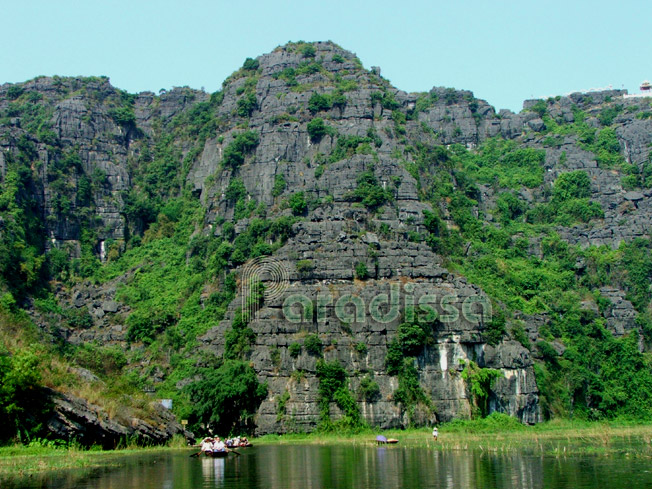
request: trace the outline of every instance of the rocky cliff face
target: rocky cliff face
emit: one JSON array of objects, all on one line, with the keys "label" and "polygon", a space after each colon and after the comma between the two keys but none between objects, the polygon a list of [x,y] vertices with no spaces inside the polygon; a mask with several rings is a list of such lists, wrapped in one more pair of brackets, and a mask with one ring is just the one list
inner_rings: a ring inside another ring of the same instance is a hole
[{"label": "rocky cliff face", "polygon": [[[0,86],[0,111],[6,115],[0,127],[0,173],[5,176],[7,155],[19,153],[21,138],[28,138],[37,153],[33,169],[39,177],[34,191],[42,214],[48,248],[70,243],[70,254],[80,257],[83,241],[79,213],[90,213],[95,222],[94,252],[105,260],[105,241],[122,242],[139,231],[124,208],[144,154],[156,149],[166,131],[174,135],[178,159],[170,172],[177,172],[206,210],[204,227],[196,233],[222,237],[225,223],[234,221],[236,235],[252,222],[238,211],[238,205],[263,204],[268,216],[301,215],[285,244],[269,259],[283,275],[270,276],[263,265],[253,270],[268,291],[250,323],[256,337],[247,358],[269,390],[256,416],[259,433],[312,429],[320,419],[316,365],[318,357],[339,362],[349,374],[350,390],[357,394],[363,377],[373,378],[380,390],[373,399],[356,398],[364,418],[372,425],[392,427],[470,415],[473,403],[461,371],[467,361],[501,372],[489,398],[490,409],[507,413],[531,424],[541,420],[531,351],[509,337],[491,346],[485,332],[491,317],[491,302],[481,289],[446,269],[441,257],[428,245],[409,239],[425,229],[424,211],[433,211],[412,168],[419,145],[438,147],[459,144],[471,150],[491,137],[512,140],[521,147],[545,150],[544,185],[519,190],[519,198],[530,203],[547,201],[552,183],[562,173],[580,169],[591,177],[591,197],[604,211],[604,219],[557,229],[561,237],[570,244],[619,246],[620,241],[649,236],[652,207],[652,190],[622,188],[623,169],[598,164],[599,157],[575,134],[550,137],[545,122],[573,123],[581,110],[589,126],[598,128],[605,108],[619,106],[610,122],[627,163],[642,172],[650,162],[652,120],[644,115],[648,99],[625,99],[621,91],[579,94],[546,101],[527,101],[521,114],[495,110],[468,92],[436,87],[427,94],[409,94],[395,89],[375,71],[364,70],[355,56],[331,43],[287,44],[247,64],[226,81],[212,117],[214,130],[204,135],[173,133],[181,118],[214,99],[202,92],[179,88],[157,96],[149,92],[130,97],[110,86],[107,79],[37,79],[19,86]],[[437,316],[427,343],[414,359],[419,383],[435,408],[429,412],[409,412],[393,399],[399,379],[387,373],[386,356],[400,326],[420,305],[431,305]],[[63,331],[67,341],[125,343],[125,325],[109,318],[128,317],[131,310],[116,299],[115,290],[128,276],[105,287],[83,284],[60,292],[61,302],[91,312],[95,324],[89,329]],[[620,289],[601,291],[612,303],[604,318],[616,336],[637,328],[634,309]],[[247,291],[241,291],[229,307],[226,318],[200,338],[201,349],[219,355],[224,352],[226,335]],[[501,187],[482,185],[475,212],[491,223]],[[546,318],[523,315],[531,341]],[[78,169],[52,170],[71,154],[78,155]],[[307,351],[304,340],[314,334],[321,340],[321,353]],[[90,180],[92,199],[79,198],[81,180]],[[52,135],[33,132],[39,117],[51,126]],[[305,203],[297,210],[286,202],[300,192]],[[250,132],[257,141],[243,148],[237,139]],[[243,185],[239,200],[230,193],[235,180]],[[541,245],[533,238],[530,249],[536,254]],[[305,344],[300,352],[290,351],[293,343]],[[241,284],[246,281],[246,265],[240,268]],[[48,144],[47,137],[56,138],[58,150]],[[126,98],[132,111],[121,113]],[[374,196],[359,190],[365,183]],[[28,107],[42,107],[36,117]],[[333,402],[331,416],[340,413]],[[445,216],[448,202],[440,203]]]}]

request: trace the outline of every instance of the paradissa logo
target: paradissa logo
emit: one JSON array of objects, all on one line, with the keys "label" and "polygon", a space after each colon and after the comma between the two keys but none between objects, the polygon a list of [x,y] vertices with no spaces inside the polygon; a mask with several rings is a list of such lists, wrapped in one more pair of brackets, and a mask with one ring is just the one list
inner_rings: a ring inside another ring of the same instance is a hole
[{"label": "paradissa logo", "polygon": [[[288,267],[286,263],[270,257],[260,257],[246,263],[241,270],[241,280],[240,284],[243,315],[248,318],[254,318],[258,314],[261,303],[262,302],[280,298],[289,285],[289,280]],[[264,287],[260,286],[264,283]]]},{"label": "paradissa logo", "polygon": [[473,324],[482,324],[491,320],[492,312],[490,300],[485,296],[476,294],[462,298],[455,294],[437,294],[437,290],[422,283],[420,289],[426,288],[425,292],[419,295],[415,294],[416,284],[407,282],[402,288],[400,282],[389,283],[389,294],[381,293],[374,295],[368,300],[356,294],[344,294],[336,299],[330,294],[318,294],[315,301],[302,294],[294,294],[286,297],[283,303],[283,315],[290,323],[319,322],[323,323],[332,318],[332,313],[341,323],[364,323],[369,318],[378,323],[385,324],[394,322],[402,318],[406,322],[413,322],[418,319],[422,321],[431,322],[437,320],[442,323],[454,323],[462,318]]},{"label": "paradissa logo", "polygon": [[[293,323],[323,323],[334,317],[345,324],[362,323],[371,320],[377,323],[386,324],[401,320],[407,322],[418,320],[429,322],[453,323],[463,319],[472,324],[483,324],[491,320],[492,314],[491,303],[486,296],[477,294],[461,297],[457,294],[445,293],[428,283],[409,282],[402,285],[400,282],[390,282],[389,293],[380,293],[366,297],[351,293],[335,296],[331,294],[318,294],[314,300],[304,294],[292,294],[283,299],[282,312],[287,321]],[[242,269],[240,283],[243,313],[248,318],[257,317],[261,304],[272,301],[280,301],[289,287],[289,263],[269,257],[260,257],[245,264]]]}]

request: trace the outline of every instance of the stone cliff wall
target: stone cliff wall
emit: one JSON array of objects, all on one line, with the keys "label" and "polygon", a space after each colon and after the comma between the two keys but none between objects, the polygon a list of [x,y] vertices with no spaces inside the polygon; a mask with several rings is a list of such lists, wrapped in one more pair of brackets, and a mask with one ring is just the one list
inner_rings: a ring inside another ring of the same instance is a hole
[{"label": "stone cliff wall", "polygon": [[[314,43],[315,53],[308,56],[291,44],[258,58],[255,71],[239,70],[224,83],[223,98],[215,114],[220,129],[207,139],[183,176],[207,210],[204,233],[220,235],[222,222],[232,220],[236,209],[225,193],[233,178],[241,178],[249,199],[264,204],[271,216],[290,215],[283,202],[295,192],[304,192],[312,207],[294,227],[291,239],[272,257],[288,271],[288,286],[283,296],[267,299],[251,324],[257,338],[248,358],[270,391],[257,413],[258,430],[262,433],[314,428],[319,419],[316,357],[305,350],[293,357],[287,348],[314,333],[322,340],[324,359],[340,361],[349,374],[350,390],[355,393],[363,375],[372,375],[380,389],[380,396],[372,402],[358,400],[362,414],[370,424],[386,427],[406,426],[407,414],[392,399],[398,380],[386,374],[385,356],[406,311],[386,322],[368,317],[373,298],[398,285],[402,295],[452,297],[450,306],[460,311],[467,298],[485,297],[482,290],[442,268],[441,258],[425,245],[408,242],[408,234],[423,229],[423,211],[432,208],[420,200],[419,183],[405,167],[415,144],[432,137],[439,145],[461,144],[471,149],[491,137],[512,139],[522,146],[546,150],[544,186],[537,189],[521,189],[519,196],[527,202],[544,202],[557,175],[580,168],[590,174],[592,200],[599,202],[605,214],[604,220],[557,230],[570,244],[619,246],[620,241],[650,236],[652,190],[623,190],[620,170],[598,166],[595,155],[570,134],[552,145],[546,140],[544,118],[535,110],[539,101],[527,101],[524,112],[496,111],[469,92],[435,87],[427,94],[408,94],[396,89],[376,73],[364,70],[355,56],[330,43]],[[50,103],[52,124],[63,148],[74,148],[81,158],[83,175],[99,171],[107,177],[103,186],[93,191],[100,240],[124,239],[128,225],[123,214],[123,198],[138,168],[132,164],[174,117],[209,99],[208,94],[181,88],[159,96],[146,92],[134,98],[135,125],[126,127],[109,117],[111,107],[101,101],[120,95],[104,80],[87,83],[66,80],[38,79],[24,84],[22,89],[39,93]],[[427,344],[415,361],[420,384],[433,401],[438,421],[469,415],[472,405],[461,373],[463,360],[501,371],[490,400],[490,409],[508,413],[530,424],[541,420],[531,352],[510,338],[492,347],[485,338],[485,318],[461,316],[446,322],[438,322]],[[624,108],[615,119],[617,137],[627,162],[640,168],[651,160],[652,120],[634,117],[641,101],[621,98],[621,90],[590,95],[575,94],[546,102],[547,115],[558,121],[573,122],[578,107],[588,114],[588,124],[597,128],[601,108],[617,100]],[[61,293],[62,300],[91,312],[96,325],[87,331],[66,331],[64,337],[73,342],[96,340],[124,344],[124,326],[108,322],[106,314],[128,316],[129,308],[116,302],[114,285],[100,289],[89,283]],[[335,314],[293,322],[281,306],[291,293],[314,302],[326,292],[336,299],[349,294],[360,299],[367,308],[362,320],[343,320]],[[50,204],[55,190],[48,185],[47,167],[55,158],[48,146],[34,138],[38,148],[42,187],[38,196],[51,246],[79,242],[80,232],[74,217],[61,218]],[[611,330],[618,335],[635,328],[633,308],[619,289],[603,290],[612,303],[606,317]],[[372,212],[351,197],[363,172],[370,172],[391,198]],[[256,132],[260,141],[239,168],[225,168],[222,162],[226,149],[244,129]],[[224,351],[224,336],[242,299],[239,295],[230,307],[226,319],[201,338],[202,348],[219,355]],[[0,134],[0,170],[5,173],[5,153],[15,152],[18,138],[26,133],[17,117]],[[483,186],[477,208],[489,222],[499,189]],[[339,159],[330,158],[343,137],[369,138]],[[318,116],[330,130],[318,138],[310,136],[307,124]],[[531,339],[537,340],[537,326],[547,319],[524,316]],[[332,97],[330,106],[309,109],[315,93]],[[0,110],[9,107],[8,85],[0,86]],[[370,275],[363,280],[356,279],[354,269],[363,262]],[[255,102],[244,114],[242,99],[251,96]],[[285,411],[279,414],[278,401],[289,392]],[[285,183],[280,194],[273,189],[279,175]],[[247,218],[236,223],[236,231],[247,228]],[[191,144],[185,140],[180,151],[187,155]],[[447,311],[438,303],[439,317]]]}]

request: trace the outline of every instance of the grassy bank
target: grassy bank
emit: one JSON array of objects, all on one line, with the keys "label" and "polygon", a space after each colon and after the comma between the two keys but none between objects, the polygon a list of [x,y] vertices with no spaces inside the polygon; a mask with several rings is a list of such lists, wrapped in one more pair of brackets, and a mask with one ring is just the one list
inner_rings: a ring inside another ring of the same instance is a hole
[{"label": "grassy bank", "polygon": [[13,445],[0,448],[0,481],[8,479],[25,477],[52,471],[69,470],[89,470],[122,466],[128,456],[154,454],[173,449],[186,449],[185,440],[176,439],[167,446],[153,447],[145,447],[129,446],[116,450],[86,449],[73,445],[66,447],[59,447],[36,444],[30,446],[20,445]]},{"label": "grassy bank", "polygon": [[470,421],[457,421],[439,425],[439,438],[437,442],[433,440],[430,428],[379,431],[369,430],[358,433],[322,433],[275,435],[268,435],[255,440],[255,444],[341,444],[374,445],[376,435],[381,434],[389,438],[399,439],[399,446],[444,451],[477,450],[493,452],[514,452],[560,456],[586,454],[622,455],[652,457],[652,425],[622,421],[604,422],[588,422],[561,420],[552,421],[533,426],[526,426],[507,416],[497,415],[482,420]]},{"label": "grassy bank", "polygon": [[[382,434],[388,438],[398,438],[398,447],[444,451],[478,451],[494,453],[520,453],[563,457],[581,455],[615,455],[652,458],[652,424],[643,424],[624,421],[592,422],[557,420],[533,426],[525,426],[504,415],[493,415],[485,419],[472,421],[457,421],[439,425],[439,439],[436,443],[431,437],[431,428],[380,431],[376,430],[366,430],[356,433],[339,432],[277,435],[268,435],[252,440],[256,446],[265,445],[309,444],[375,446],[375,435]],[[130,447],[113,451],[85,450],[77,447],[59,448],[44,446],[19,446],[0,447],[0,481],[54,471],[75,469],[90,470],[121,466],[129,456],[154,454],[174,449],[186,449],[184,440],[177,440],[169,446],[148,448]]]}]

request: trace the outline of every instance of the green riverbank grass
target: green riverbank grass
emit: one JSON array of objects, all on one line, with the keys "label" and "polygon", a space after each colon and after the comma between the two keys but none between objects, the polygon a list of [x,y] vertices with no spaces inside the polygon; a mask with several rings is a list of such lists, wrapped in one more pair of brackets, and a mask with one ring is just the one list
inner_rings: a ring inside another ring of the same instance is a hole
[{"label": "green riverbank grass", "polygon": [[542,455],[567,456],[583,454],[618,455],[652,457],[652,425],[624,421],[594,422],[555,420],[532,426],[523,425],[512,418],[502,415],[492,415],[485,419],[472,421],[460,420],[438,425],[439,439],[435,442],[432,436],[432,428],[378,431],[368,430],[357,433],[336,432],[301,434],[268,435],[255,439],[254,444],[339,444],[376,445],[375,437],[379,434],[399,440],[398,446],[412,448],[446,451],[476,450],[501,453],[515,452]]},{"label": "green riverbank grass", "polygon": [[179,450],[188,448],[183,437],[175,438],[168,445],[156,447],[140,447],[132,444],[116,450],[84,449],[73,444],[68,447],[57,447],[45,445],[33,444],[29,446],[21,445],[15,445],[0,447],[0,481],[8,479],[19,478],[49,472],[65,470],[89,470],[122,466],[127,457],[134,455],[156,454],[171,450]]},{"label": "green riverbank grass", "polygon": [[[355,433],[338,431],[314,433],[300,433],[280,435],[268,435],[252,440],[255,445],[303,445],[310,444],[375,446],[375,435],[382,434],[388,438],[399,439],[398,447],[444,451],[478,451],[490,453],[519,453],[562,457],[584,455],[643,457],[652,458],[652,425],[625,421],[595,422],[557,420],[526,427],[508,416],[495,414],[481,420],[465,421],[460,420],[438,425],[439,431],[439,440],[435,442],[432,437],[430,428],[379,431],[370,429]],[[0,481],[64,470],[90,470],[122,466],[129,456],[161,453],[166,451],[184,449],[192,452],[180,438],[167,446],[146,448],[131,446],[116,450],[85,450],[74,446],[67,448],[56,448],[45,446],[27,446],[19,445],[0,447]]]}]

